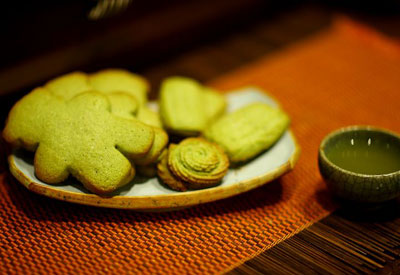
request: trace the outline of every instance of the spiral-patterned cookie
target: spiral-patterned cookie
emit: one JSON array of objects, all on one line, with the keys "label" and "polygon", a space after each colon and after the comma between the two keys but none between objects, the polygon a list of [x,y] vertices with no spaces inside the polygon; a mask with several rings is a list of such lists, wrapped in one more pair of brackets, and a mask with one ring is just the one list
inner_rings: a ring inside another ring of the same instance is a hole
[{"label": "spiral-patterned cookie", "polygon": [[229,165],[229,160],[221,148],[217,145],[200,138],[189,138],[184,140],[177,146],[170,148],[168,159],[168,168],[176,177],[190,184],[191,188],[203,188],[203,185],[207,187],[219,183],[226,173]]},{"label": "spiral-patterned cookie", "polygon": [[[157,167],[157,173],[160,178],[164,184],[165,184],[172,189],[178,191],[186,191],[189,189],[188,184],[175,177],[169,169],[168,166],[168,151],[162,158],[160,162],[158,162]],[[178,145],[172,144],[171,144],[169,148],[171,149],[172,148]]]}]

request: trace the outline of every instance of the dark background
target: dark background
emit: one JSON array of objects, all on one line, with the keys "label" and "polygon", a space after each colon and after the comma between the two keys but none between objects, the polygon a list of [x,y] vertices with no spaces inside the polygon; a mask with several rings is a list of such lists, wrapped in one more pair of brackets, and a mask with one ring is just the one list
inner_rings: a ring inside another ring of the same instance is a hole
[{"label": "dark background", "polygon": [[[349,14],[376,26],[393,35],[398,31],[400,25],[394,26],[393,21],[399,18],[400,1],[307,1],[217,0],[177,0],[163,1],[159,0],[133,1],[127,10],[112,17],[96,20],[88,20],[88,13],[96,4],[96,0],[76,1],[8,1],[2,4],[0,20],[1,32],[0,55],[0,95],[27,90],[55,76],[75,70],[92,71],[107,67],[122,67],[141,73],[165,63],[181,54],[206,45],[211,45],[238,33],[243,33],[255,26],[269,22],[274,23],[280,15],[296,16],[288,14],[298,11],[313,13],[309,16],[319,16],[329,21],[333,13]],[[290,26],[282,26],[276,23],[275,32],[279,33],[282,28],[290,28],[291,40],[299,39],[308,33],[301,28],[302,24],[314,24],[315,31],[329,22],[313,21],[305,16]],[[278,46],[273,36],[270,41],[266,41],[266,54],[274,46]],[[150,76],[153,87],[157,87],[161,77]],[[170,73],[188,74],[184,70]],[[292,42],[288,39],[283,44]],[[204,81],[209,79],[200,77]]]}]

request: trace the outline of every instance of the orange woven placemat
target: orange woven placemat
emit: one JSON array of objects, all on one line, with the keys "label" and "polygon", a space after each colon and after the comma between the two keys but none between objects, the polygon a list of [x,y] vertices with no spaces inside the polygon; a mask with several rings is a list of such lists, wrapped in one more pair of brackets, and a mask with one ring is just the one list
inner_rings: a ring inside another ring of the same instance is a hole
[{"label": "orange woven placemat", "polygon": [[294,171],[278,180],[258,189],[232,198],[171,213],[139,213],[128,211],[97,208],[71,204],[46,198],[29,192],[6,173],[2,173],[0,188],[0,273],[60,273],[64,274],[79,273],[210,273],[226,271],[296,233],[328,214],[335,208],[318,173],[316,161],[318,145],[323,136],[335,128],[352,124],[371,124],[400,132],[400,46],[363,27],[341,19],[332,28],[309,39],[230,74],[212,83],[222,89],[231,89],[246,85],[257,85],[267,90],[277,98],[292,117],[292,126],[302,148],[302,155]]}]

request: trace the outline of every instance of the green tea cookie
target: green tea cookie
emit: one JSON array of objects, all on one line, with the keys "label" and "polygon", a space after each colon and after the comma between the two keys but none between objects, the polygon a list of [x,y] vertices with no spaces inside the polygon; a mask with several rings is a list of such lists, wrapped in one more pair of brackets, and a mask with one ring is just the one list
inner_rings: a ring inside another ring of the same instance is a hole
[{"label": "green tea cookie", "polygon": [[[159,177],[165,185],[166,185],[172,189],[178,191],[187,191],[188,189],[188,184],[177,178],[171,173],[168,167],[168,154],[164,155],[160,162],[158,162],[157,167],[157,173]],[[177,145],[172,144],[171,143],[170,148],[172,148]]]},{"label": "green tea cookie", "polygon": [[35,151],[34,164],[36,176],[41,180],[50,184],[60,183],[70,175],[81,181],[86,188],[98,194],[106,194],[129,182],[133,177],[135,172],[127,157],[131,159],[146,155],[153,143],[155,133],[151,127],[132,119],[124,119],[115,115],[110,112],[110,103],[104,95],[94,92],[86,92],[78,95],[69,100],[64,100],[55,96],[44,88],[38,88],[17,102],[10,112],[7,121],[3,134],[4,139],[16,147],[23,147],[29,150]]},{"label": "green tea cookie", "polygon": [[111,108],[111,112],[114,114],[124,118],[131,119],[137,116],[137,115],[139,111],[139,105],[136,99],[130,95],[124,92],[114,92],[105,95],[108,99],[110,102]]},{"label": "green tea cookie", "polygon": [[227,172],[229,165],[229,160],[221,148],[217,145],[200,138],[189,138],[184,140],[178,145],[170,145],[166,162],[163,158],[158,166],[159,168],[159,176],[165,183],[173,189],[182,191],[186,189],[199,189],[214,186],[220,182]]},{"label": "green tea cookie", "polygon": [[70,99],[78,94],[83,92],[92,90],[92,88],[89,84],[87,74],[80,72],[73,72],[68,74],[63,75],[47,82],[44,87],[54,94],[61,97],[65,99]]},{"label": "green tea cookie", "polygon": [[[132,78],[136,81],[136,76],[128,72],[120,70],[104,70],[95,74],[90,77],[97,88],[102,91],[109,100],[111,104],[111,113],[127,119],[137,119],[146,124],[152,126],[161,127],[161,122],[157,113],[149,109],[144,105],[139,107],[139,103],[132,95],[125,92],[118,92],[117,88],[123,88],[128,91],[133,87]],[[69,99],[84,91],[92,89],[89,78],[86,74],[79,72],[75,72],[57,78],[48,82],[45,87],[51,89],[51,92],[65,99]],[[165,132],[159,129],[154,129],[155,133],[155,142],[147,154],[139,159],[134,160],[135,163],[143,165],[148,164],[155,161],[168,142],[168,137]],[[126,83],[130,88],[124,88]],[[139,88],[145,92],[145,88]],[[116,81],[120,78],[122,82]],[[137,81],[141,78],[137,77]]]},{"label": "green tea cookie", "polygon": [[136,98],[140,106],[144,105],[147,101],[147,93],[149,89],[148,82],[142,77],[125,70],[117,69],[106,69],[93,74],[89,75],[89,84],[94,90],[106,93],[118,91],[127,93],[131,95]]},{"label": "green tea cookie", "polygon": [[184,140],[177,146],[169,149],[168,166],[174,175],[186,182],[188,182],[193,185],[197,185],[202,186],[202,184],[209,186],[218,183],[226,173],[229,165],[229,160],[221,148],[217,145],[209,142],[201,138],[189,138]]},{"label": "green tea cookie", "polygon": [[138,112],[137,117],[140,121],[148,125],[154,126],[155,127],[162,128],[162,123],[160,117],[158,113],[152,110],[145,106],[141,106]]},{"label": "green tea cookie", "polygon": [[153,127],[154,135],[154,141],[151,148],[147,154],[138,158],[133,159],[133,163],[140,165],[146,165],[157,162],[158,159],[162,152],[165,148],[168,143],[168,136],[165,131],[160,128],[156,127]]},{"label": "green tea cookie", "polygon": [[[83,92],[93,90],[93,87],[90,85],[88,76],[84,73],[80,72],[74,72],[56,78],[46,83],[44,87],[54,94],[64,99],[68,100]],[[126,118],[134,116],[137,114],[139,105],[137,99],[133,96],[125,92],[116,91],[107,91],[109,90],[103,92],[108,98],[111,104],[111,108],[113,113]]]},{"label": "green tea cookie", "polygon": [[177,77],[170,77],[162,82],[160,93],[160,114],[164,126],[168,131],[186,136],[195,135],[202,131],[206,126],[207,122],[207,118],[202,99],[202,86],[195,81],[187,78]]},{"label": "green tea cookie", "polygon": [[160,114],[163,124],[167,130],[175,134],[186,136],[192,136],[197,135],[204,130],[207,125],[224,113],[226,106],[226,101],[224,96],[220,94],[212,88],[202,86],[196,81],[192,79],[183,77],[171,77],[164,80],[161,86],[160,97]]},{"label": "green tea cookie", "polygon": [[239,162],[248,160],[267,149],[278,140],[288,126],[290,121],[286,113],[277,108],[270,107],[269,105],[260,103],[254,103],[232,113],[224,115],[209,127],[204,133],[205,137],[209,140],[217,143],[223,148],[228,155],[231,162]]},{"label": "green tea cookie", "polygon": [[212,122],[219,117],[225,112],[226,106],[227,104],[224,95],[211,88],[207,87],[204,87],[203,91],[204,103],[205,111],[207,118],[207,122]]},{"label": "green tea cookie", "polygon": [[[142,166],[155,166],[151,165],[157,162],[162,152],[165,148],[168,143],[168,136],[166,132],[161,128],[161,124],[160,119],[158,113],[151,110],[147,106],[142,106],[139,110],[137,117],[138,120],[148,125],[153,127],[155,134],[154,142],[150,151],[145,156],[138,159],[133,160],[135,164],[141,165],[141,170],[145,172],[146,168]],[[152,169],[147,169],[148,172]],[[147,176],[151,173],[146,173]]]},{"label": "green tea cookie", "polygon": [[159,155],[157,159],[154,163],[152,163],[145,165],[136,165],[137,171],[140,175],[148,177],[155,177],[157,174],[157,165],[168,153],[168,149],[166,148],[164,148],[162,152]]}]

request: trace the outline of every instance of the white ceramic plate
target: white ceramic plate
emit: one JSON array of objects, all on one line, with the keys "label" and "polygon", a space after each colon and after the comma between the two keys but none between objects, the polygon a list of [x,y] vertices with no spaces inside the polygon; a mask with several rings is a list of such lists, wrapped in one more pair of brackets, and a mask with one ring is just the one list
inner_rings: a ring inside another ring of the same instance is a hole
[{"label": "white ceramic plate", "polygon": [[[9,163],[12,174],[31,191],[50,197],[70,202],[104,207],[154,211],[171,210],[222,199],[245,192],[267,183],[279,177],[293,168],[298,158],[300,149],[291,131],[287,130],[275,145],[256,158],[241,167],[230,169],[220,185],[211,188],[193,191],[181,192],[174,191],[161,184],[158,178],[149,178],[137,177],[129,184],[123,187],[111,197],[102,197],[90,193],[74,180],[70,179],[59,185],[50,185],[42,182],[35,177],[32,156],[18,150],[9,156]],[[228,113],[253,102],[263,102],[275,106],[279,104],[265,93],[256,88],[250,87],[226,94],[228,103]]]}]

